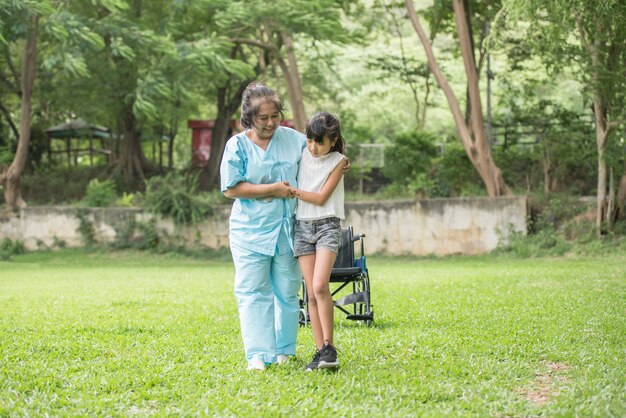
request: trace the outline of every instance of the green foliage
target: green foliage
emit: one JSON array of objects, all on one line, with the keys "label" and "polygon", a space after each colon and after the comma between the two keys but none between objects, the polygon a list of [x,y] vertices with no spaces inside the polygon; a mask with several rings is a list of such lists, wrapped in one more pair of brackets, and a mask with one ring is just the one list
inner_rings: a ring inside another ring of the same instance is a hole
[{"label": "green foliage", "polygon": [[206,201],[198,197],[198,174],[180,174],[175,172],[171,172],[164,176],[153,177],[146,182],[145,205],[152,213],[167,217],[171,217],[174,222],[179,225],[191,224],[194,225],[204,219],[206,215],[212,213],[212,208],[207,205]]},{"label": "green foliage", "polygon": [[22,194],[29,203],[40,204],[49,204],[66,203],[83,199],[89,183],[93,179],[97,178],[101,174],[105,167],[99,166],[90,167],[80,166],[75,167],[59,166],[44,166],[33,173],[25,173],[22,179]]},{"label": "green foliage", "polygon": [[555,233],[554,230],[544,229],[530,235],[526,235],[514,232],[510,233],[506,243],[501,243],[498,248],[494,251],[494,254],[509,254],[516,257],[523,258],[554,256],[562,256],[570,252],[573,247],[572,243],[567,241],[564,237]]},{"label": "green foliage", "polygon": [[138,248],[143,250],[150,249],[155,249],[159,244],[159,238],[156,226],[156,222],[153,220],[146,222],[141,222],[137,223],[137,227],[140,232],[142,237],[141,242]]},{"label": "green foliage", "polygon": [[469,160],[466,151],[460,143],[456,141],[454,142],[446,142],[442,147],[440,156],[436,160],[433,176],[434,186],[430,196],[434,197],[445,197],[476,196],[485,194],[481,179]]},{"label": "green foliage", "polygon": [[[593,202],[581,201],[580,197],[564,194],[558,194],[545,196],[537,194],[532,196],[530,200],[531,212],[528,235],[509,231],[507,242],[502,241],[494,254],[508,254],[523,258],[549,256],[560,256],[577,254],[598,255],[617,252],[626,245],[626,239],[623,234],[616,233],[597,239],[595,235],[595,208]],[[616,223],[616,230],[626,227],[626,221]]]},{"label": "green foliage", "polygon": [[122,228],[116,231],[116,237],[115,242],[110,245],[111,248],[118,249],[155,250],[160,246],[160,240],[156,226],[156,222],[154,219],[146,221],[138,222],[133,219],[125,223]]},{"label": "green foliage", "polygon": [[109,179],[101,181],[97,179],[93,179],[88,184],[85,196],[82,201],[82,203],[89,207],[105,207],[109,206],[116,201],[117,197],[116,186],[114,181]]},{"label": "green foliage", "polygon": [[8,238],[4,238],[0,243],[0,261],[4,260],[8,260],[14,255],[20,255],[25,253],[25,248],[23,242],[18,240],[13,241]]},{"label": "green foliage", "polygon": [[[529,191],[546,190],[559,193],[565,192],[589,195],[595,192],[597,173],[597,155],[593,130],[589,118],[580,116],[579,112],[566,108],[564,104],[533,94],[532,82],[526,81],[519,86],[505,84],[505,90],[509,93],[504,108],[508,113],[499,114],[494,133],[498,145],[493,147],[494,160],[503,170],[503,174],[508,185],[514,190],[525,192]],[[611,150],[610,155],[618,154]]]},{"label": "green foliage", "polygon": [[77,230],[82,238],[85,246],[90,247],[96,244],[95,231],[92,223],[89,218],[89,210],[81,208],[76,211],[76,215],[79,220],[79,225]]},{"label": "green foliage", "polygon": [[122,196],[115,201],[115,206],[120,207],[131,207],[136,206],[137,199],[137,195],[132,193],[128,193],[124,192]]},{"label": "green foliage", "polygon": [[406,132],[395,135],[392,139],[392,145],[385,149],[385,164],[383,172],[389,178],[398,184],[406,187],[416,193],[420,192],[424,193],[428,193],[432,188],[433,183],[430,181],[429,176],[434,157],[436,156],[437,150],[435,143],[437,139],[434,134],[416,131],[418,132]]}]

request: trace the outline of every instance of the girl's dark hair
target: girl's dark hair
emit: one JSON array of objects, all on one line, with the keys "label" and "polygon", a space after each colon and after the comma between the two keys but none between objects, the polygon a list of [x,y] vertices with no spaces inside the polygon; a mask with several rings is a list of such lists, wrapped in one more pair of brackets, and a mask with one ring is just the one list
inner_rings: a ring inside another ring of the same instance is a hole
[{"label": "girl's dark hair", "polygon": [[305,133],[307,138],[313,140],[321,145],[326,135],[331,141],[336,140],[335,144],[330,151],[344,152],[345,142],[341,134],[339,119],[334,115],[327,112],[318,112],[311,117],[307,124]]},{"label": "girl's dark hair", "polygon": [[282,101],[277,93],[262,83],[250,83],[243,92],[242,98],[240,122],[243,127],[248,129],[252,128],[259,109],[260,105],[266,102],[271,102],[275,104],[280,114],[281,120],[284,120],[283,106]]}]

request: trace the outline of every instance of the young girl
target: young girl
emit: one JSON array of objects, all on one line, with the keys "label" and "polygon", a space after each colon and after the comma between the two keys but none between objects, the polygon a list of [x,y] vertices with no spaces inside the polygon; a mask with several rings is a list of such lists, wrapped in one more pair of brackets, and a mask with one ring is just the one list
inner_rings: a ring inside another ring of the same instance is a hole
[{"label": "young girl", "polygon": [[344,149],[344,142],[340,130],[340,123],[334,115],[325,112],[321,112],[314,115],[309,121],[306,128],[307,145],[303,152],[297,179],[299,188],[294,190],[294,194],[299,200],[296,212],[296,222],[294,244],[294,254],[298,259],[307,290],[309,315],[317,350],[306,370],[310,371],[319,368],[329,368],[338,366],[337,352],[333,344],[333,302],[329,287],[330,274],[339,249],[341,238],[341,230],[340,219],[344,219],[344,195],[343,170],[347,163],[346,158],[342,153]]}]

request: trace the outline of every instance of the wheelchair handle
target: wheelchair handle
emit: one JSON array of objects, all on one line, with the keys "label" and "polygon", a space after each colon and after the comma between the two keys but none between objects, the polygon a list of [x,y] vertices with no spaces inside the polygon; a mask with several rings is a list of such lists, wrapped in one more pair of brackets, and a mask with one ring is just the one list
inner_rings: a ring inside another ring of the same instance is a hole
[{"label": "wheelchair handle", "polygon": [[358,241],[359,240],[365,237],[367,235],[363,234],[358,234],[360,235],[356,235],[352,237],[352,242]]}]

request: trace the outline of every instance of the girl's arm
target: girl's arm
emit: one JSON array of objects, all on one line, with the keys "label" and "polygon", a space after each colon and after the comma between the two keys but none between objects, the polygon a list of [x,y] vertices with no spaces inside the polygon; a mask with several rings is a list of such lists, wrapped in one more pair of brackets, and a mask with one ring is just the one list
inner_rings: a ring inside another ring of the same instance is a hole
[{"label": "girl's arm", "polygon": [[241,198],[248,199],[273,197],[284,198],[292,198],[293,197],[292,189],[288,182],[279,182],[268,184],[256,184],[245,182],[241,182],[228,189],[223,193],[226,198]]},{"label": "girl's arm", "polygon": [[344,157],[338,164],[328,177],[321,189],[319,193],[306,191],[299,189],[294,189],[293,193],[295,197],[309,203],[319,206],[323,206],[334,191],[342,177],[344,168],[347,163]]}]

